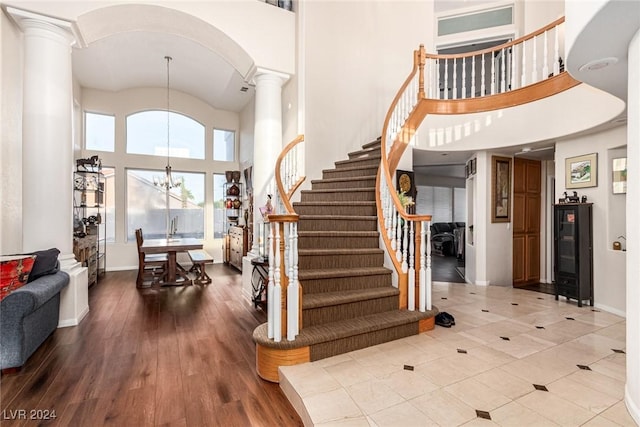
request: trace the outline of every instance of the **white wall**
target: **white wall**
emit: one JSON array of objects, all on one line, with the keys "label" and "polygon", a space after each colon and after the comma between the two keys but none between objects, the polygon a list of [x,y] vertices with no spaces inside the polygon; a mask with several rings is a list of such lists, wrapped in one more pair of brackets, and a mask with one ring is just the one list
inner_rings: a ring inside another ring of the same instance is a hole
[{"label": "white wall", "polygon": [[[137,268],[137,249],[134,241],[126,242],[126,168],[134,168],[163,169],[166,164],[166,158],[162,157],[135,155],[125,155],[126,149],[126,117],[135,112],[152,109],[166,109],[166,89],[155,88],[141,88],[115,92],[109,92],[85,88],[82,93],[82,110],[116,115],[116,153],[83,151],[82,158],[96,154],[100,156],[103,166],[116,166],[115,184],[116,192],[116,242],[107,245],[107,269]],[[245,140],[248,136],[240,127],[240,117],[237,113],[215,109],[199,99],[178,91],[171,91],[171,110],[187,115],[205,125],[205,160],[171,158],[172,170],[205,172],[205,232],[204,247],[217,262],[222,261],[221,239],[213,239],[213,173],[223,173],[227,170],[239,170],[239,162],[228,162],[212,161],[213,127],[234,130]],[[246,157],[246,151],[242,149],[241,154]],[[248,122],[252,121],[249,115]],[[252,122],[247,125],[252,127]]]},{"label": "white wall", "polygon": [[[477,172],[476,176],[477,184],[478,212],[476,213],[475,238],[477,243],[476,284],[512,286],[512,232],[511,223],[491,223],[491,181],[492,155],[502,156],[504,154],[481,152],[477,154]],[[513,216],[513,209],[510,214]]]},{"label": "white wall", "polygon": [[0,12],[0,161],[0,254],[18,253],[22,251],[22,102],[22,77],[23,45],[21,33],[8,18],[4,12]]},{"label": "white wall", "polygon": [[612,242],[617,239],[618,234],[611,235],[609,224],[620,219],[616,210],[620,210],[623,196],[609,197],[612,191],[611,182],[611,159],[610,150],[627,144],[626,126],[622,126],[590,135],[567,139],[557,143],[555,155],[555,170],[556,182],[555,197],[556,201],[566,191],[571,195],[573,190],[566,190],[565,183],[565,158],[594,153],[598,154],[597,186],[576,190],[579,196],[586,195],[589,202],[593,202],[593,262],[594,302],[596,306],[611,312],[624,316],[626,311],[626,280],[625,276],[626,266],[626,252],[612,250]]},{"label": "white wall", "polygon": [[[206,2],[194,1],[145,1],[144,5],[156,5],[177,10],[194,16],[212,25],[223,32],[243,48],[254,61],[256,66],[292,74],[295,69],[294,51],[295,43],[295,13],[254,0],[236,0],[234,1],[210,1]],[[140,5],[141,1],[86,1],[82,0],[62,1],[33,1],[15,0],[2,3],[71,21],[75,21],[83,14],[110,6],[128,4]],[[107,23],[94,31],[107,31],[109,27]]]},{"label": "white wall", "polygon": [[305,9],[303,27],[305,42],[305,106],[306,164],[307,179],[319,178],[322,169],[331,167],[334,161],[345,158],[348,151],[353,151],[380,136],[384,118],[394,96],[412,69],[413,51],[423,42],[429,51],[433,18],[433,2],[393,1],[372,0],[367,2],[355,1],[330,2],[326,1],[304,2]]},{"label": "white wall", "polygon": [[521,36],[531,33],[564,16],[565,0],[528,0],[522,2],[521,10],[522,10],[524,16],[523,25],[523,32],[520,33]]}]

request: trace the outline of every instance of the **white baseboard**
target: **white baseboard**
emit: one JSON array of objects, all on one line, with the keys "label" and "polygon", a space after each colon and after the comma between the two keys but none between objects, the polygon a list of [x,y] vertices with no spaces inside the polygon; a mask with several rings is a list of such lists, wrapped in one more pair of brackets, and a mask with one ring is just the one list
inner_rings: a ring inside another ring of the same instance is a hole
[{"label": "white baseboard", "polygon": [[626,318],[626,311],[619,310],[605,305],[594,303],[594,307],[608,312],[617,315],[621,317]]},{"label": "white baseboard", "polygon": [[89,308],[87,305],[86,309],[79,313],[78,317],[73,319],[67,319],[59,321],[58,328],[61,328],[75,326],[79,325],[80,323],[86,316],[89,312]]},{"label": "white baseboard", "polygon": [[636,423],[640,426],[640,409],[631,398],[628,386],[628,379],[625,388],[625,399],[624,399],[627,409],[629,413]]}]

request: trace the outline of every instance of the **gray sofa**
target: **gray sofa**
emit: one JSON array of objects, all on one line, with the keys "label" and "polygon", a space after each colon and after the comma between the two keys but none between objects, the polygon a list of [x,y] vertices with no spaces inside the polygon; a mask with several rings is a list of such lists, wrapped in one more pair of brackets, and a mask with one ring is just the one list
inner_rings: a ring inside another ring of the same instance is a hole
[{"label": "gray sofa", "polygon": [[69,274],[59,271],[54,274],[48,274],[37,278],[11,293],[0,302],[0,369],[20,368],[35,351],[57,327],[59,319],[60,292],[69,282]]}]

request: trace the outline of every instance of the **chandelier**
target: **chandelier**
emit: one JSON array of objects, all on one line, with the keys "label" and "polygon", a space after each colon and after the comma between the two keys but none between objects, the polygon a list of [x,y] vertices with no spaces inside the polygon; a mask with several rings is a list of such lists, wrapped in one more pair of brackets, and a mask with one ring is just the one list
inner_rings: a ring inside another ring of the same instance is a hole
[{"label": "chandelier", "polygon": [[173,179],[170,162],[170,61],[172,60],[172,56],[164,56],[167,64],[167,106],[166,110],[167,114],[167,137],[166,141],[167,147],[167,163],[165,167],[165,175],[160,177],[154,176],[153,181],[154,185],[165,188],[167,191],[172,188],[177,187],[181,185],[181,181],[177,181]]}]

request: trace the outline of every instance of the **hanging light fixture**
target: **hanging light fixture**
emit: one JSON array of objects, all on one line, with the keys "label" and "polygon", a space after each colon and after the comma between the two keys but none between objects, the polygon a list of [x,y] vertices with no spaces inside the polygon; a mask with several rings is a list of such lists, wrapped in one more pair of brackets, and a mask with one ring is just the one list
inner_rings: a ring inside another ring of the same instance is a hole
[{"label": "hanging light fixture", "polygon": [[154,185],[165,188],[167,191],[172,188],[177,187],[181,185],[181,181],[174,181],[172,174],[170,162],[170,62],[173,58],[170,56],[164,56],[167,63],[167,106],[166,110],[167,114],[167,138],[166,142],[167,146],[167,163],[165,167],[165,177],[153,177]]}]

